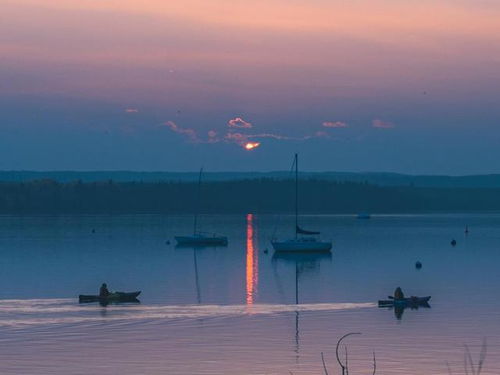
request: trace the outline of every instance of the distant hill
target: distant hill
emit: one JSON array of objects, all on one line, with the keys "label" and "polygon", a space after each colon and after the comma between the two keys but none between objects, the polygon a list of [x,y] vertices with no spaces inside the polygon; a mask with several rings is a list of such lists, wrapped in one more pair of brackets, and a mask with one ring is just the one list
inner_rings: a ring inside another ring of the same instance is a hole
[{"label": "distant hill", "polygon": [[[301,172],[301,178],[343,182],[364,182],[381,186],[402,186],[456,188],[500,188],[500,174],[456,176],[436,175],[412,175],[393,173],[376,172],[366,173],[342,172]],[[90,182],[96,182],[112,180],[116,182],[189,182],[196,181],[198,177],[198,172],[148,172],[126,171],[0,171],[0,181],[9,182],[23,182],[36,180],[49,179],[62,183],[75,181]],[[204,181],[226,181],[267,178],[272,179],[286,179],[291,177],[289,171],[276,171],[272,172],[205,172]]]}]

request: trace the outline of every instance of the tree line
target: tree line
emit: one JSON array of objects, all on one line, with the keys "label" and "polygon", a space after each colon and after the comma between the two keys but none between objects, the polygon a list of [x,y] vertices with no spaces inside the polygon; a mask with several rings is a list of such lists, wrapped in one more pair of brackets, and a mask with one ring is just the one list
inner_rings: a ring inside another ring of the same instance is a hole
[{"label": "tree line", "polygon": [[[198,184],[193,182],[115,182],[111,180],[102,182],[58,182],[48,179],[25,182],[0,182],[0,213],[7,214],[30,213],[50,214],[57,213],[192,213],[197,211],[201,213],[290,213],[294,211],[294,180],[262,178],[256,179],[208,182],[202,184],[198,203]],[[437,212],[491,212],[500,211],[500,188],[438,188],[403,186],[381,186],[364,182],[346,182],[306,179],[299,182],[299,205],[301,213],[414,213]]]}]

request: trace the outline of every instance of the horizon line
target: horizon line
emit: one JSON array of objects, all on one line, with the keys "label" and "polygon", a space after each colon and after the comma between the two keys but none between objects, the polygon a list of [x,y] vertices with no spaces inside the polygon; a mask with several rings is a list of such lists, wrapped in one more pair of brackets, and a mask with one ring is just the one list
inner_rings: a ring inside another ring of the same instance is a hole
[{"label": "horizon line", "polygon": [[[143,174],[194,174],[198,175],[199,171],[194,170],[186,171],[154,170],[111,169],[103,170],[93,170],[89,169],[81,170],[76,169],[46,170],[24,169],[0,169],[0,173],[82,173],[120,173]],[[453,178],[468,177],[500,176],[500,171],[496,172],[472,174],[432,174],[420,173],[416,174],[400,172],[376,171],[338,171],[334,170],[312,171],[305,170],[300,172],[302,174],[335,174],[358,175],[391,175],[411,177],[449,177]],[[204,170],[204,175],[213,174],[273,174],[290,173],[290,170],[282,170],[260,171],[253,170],[249,171],[236,171],[232,170],[222,171],[208,171]]]}]

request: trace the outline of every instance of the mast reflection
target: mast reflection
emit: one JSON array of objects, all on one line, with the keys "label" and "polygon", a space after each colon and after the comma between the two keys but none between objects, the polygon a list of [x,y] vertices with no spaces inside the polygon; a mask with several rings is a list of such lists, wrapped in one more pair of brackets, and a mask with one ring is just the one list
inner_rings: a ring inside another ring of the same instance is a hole
[{"label": "mast reflection", "polygon": [[197,249],[195,248],[193,248],[194,265],[195,273],[195,280],[197,299],[197,303],[200,304],[201,304],[201,296],[199,280],[198,268],[197,259]]},{"label": "mast reflection", "polygon": [[[275,252],[272,258],[273,268],[278,280],[279,278],[279,274],[277,268],[278,263],[281,262],[286,266],[294,268],[295,272],[294,282],[295,286],[294,290],[295,294],[295,304],[300,305],[300,278],[308,273],[318,273],[322,261],[331,261],[332,257],[331,253],[325,253],[321,252],[315,253],[287,252]],[[299,310],[295,310],[295,347],[294,351],[296,354],[296,363],[299,363],[300,351],[300,315]]]},{"label": "mast reflection", "polygon": [[254,302],[257,291],[258,285],[258,250],[256,238],[256,226],[254,226],[254,219],[255,219],[253,214],[247,214],[246,218],[247,222],[246,261],[246,303],[251,306]]}]

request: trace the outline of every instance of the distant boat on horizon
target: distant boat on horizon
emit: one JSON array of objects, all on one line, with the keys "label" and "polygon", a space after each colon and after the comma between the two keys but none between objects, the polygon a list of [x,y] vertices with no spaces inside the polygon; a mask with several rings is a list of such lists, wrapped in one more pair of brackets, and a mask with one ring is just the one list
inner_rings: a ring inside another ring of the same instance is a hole
[{"label": "distant boat on horizon", "polygon": [[198,224],[199,208],[201,200],[201,184],[202,178],[203,168],[201,168],[199,173],[198,184],[198,200],[197,205],[196,212],[194,216],[193,233],[192,235],[178,236],[174,237],[177,242],[177,246],[228,246],[228,240],[226,236],[219,235],[214,233],[203,232],[198,230]]},{"label": "distant boat on horizon", "polygon": [[357,215],[357,219],[371,219],[371,214],[367,213],[358,213]]},{"label": "distant boat on horizon", "polygon": [[317,231],[311,231],[303,229],[299,226],[298,221],[299,216],[298,209],[298,154],[296,153],[294,158],[295,176],[295,238],[281,241],[272,238],[271,243],[275,251],[280,252],[330,252],[332,245],[332,241],[321,241],[315,237],[308,237],[318,235],[321,233]]}]

